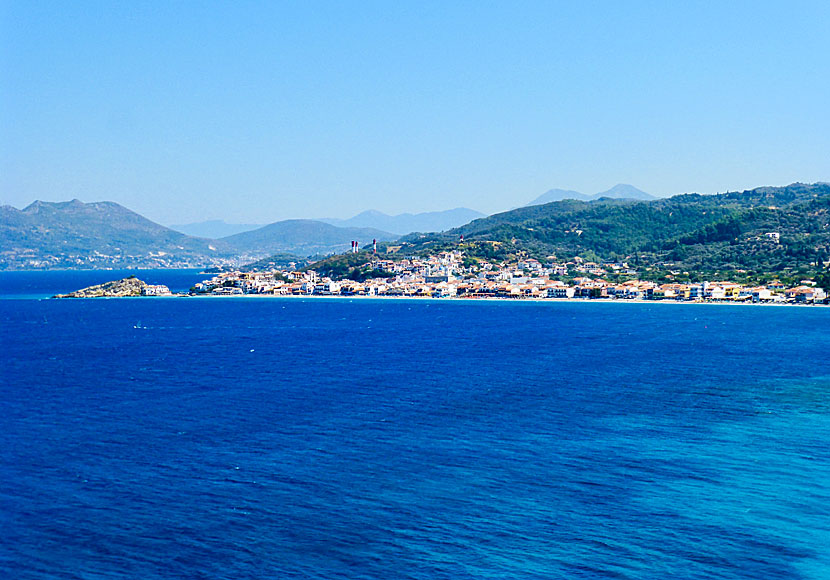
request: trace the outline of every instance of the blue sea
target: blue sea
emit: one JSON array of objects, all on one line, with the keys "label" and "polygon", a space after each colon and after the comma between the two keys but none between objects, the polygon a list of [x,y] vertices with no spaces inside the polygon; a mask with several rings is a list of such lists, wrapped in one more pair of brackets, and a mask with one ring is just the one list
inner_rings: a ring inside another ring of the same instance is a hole
[{"label": "blue sea", "polygon": [[[165,298],[50,300],[41,298],[119,276],[112,272],[0,273],[0,577],[19,579],[294,579],[830,579],[830,308],[651,304],[275,298]],[[140,278],[184,290],[202,277],[196,272],[136,272]]]}]

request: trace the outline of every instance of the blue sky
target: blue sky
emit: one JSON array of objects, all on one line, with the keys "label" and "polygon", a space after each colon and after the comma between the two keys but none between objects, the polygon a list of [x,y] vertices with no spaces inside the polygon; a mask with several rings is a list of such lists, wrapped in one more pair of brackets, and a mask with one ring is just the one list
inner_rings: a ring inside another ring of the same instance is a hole
[{"label": "blue sky", "polygon": [[691,191],[710,193],[758,186],[830,180],[830,2],[814,2],[293,2],[0,2],[0,203],[21,207],[35,200],[114,200],[164,224],[216,219],[261,223],[293,217],[347,217],[370,207],[389,213],[426,211],[465,206],[489,213],[522,205],[553,186],[594,193],[624,181],[659,196]]}]

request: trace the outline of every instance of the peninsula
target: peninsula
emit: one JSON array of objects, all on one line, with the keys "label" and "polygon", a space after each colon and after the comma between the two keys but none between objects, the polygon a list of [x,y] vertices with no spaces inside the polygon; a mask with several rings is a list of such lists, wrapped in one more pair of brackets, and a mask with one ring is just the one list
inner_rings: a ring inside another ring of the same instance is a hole
[{"label": "peninsula", "polygon": [[151,285],[133,276],[126,278],[84,288],[70,293],[54,295],[54,298],[84,298],[107,297],[123,297],[172,295],[168,287],[161,285]]}]

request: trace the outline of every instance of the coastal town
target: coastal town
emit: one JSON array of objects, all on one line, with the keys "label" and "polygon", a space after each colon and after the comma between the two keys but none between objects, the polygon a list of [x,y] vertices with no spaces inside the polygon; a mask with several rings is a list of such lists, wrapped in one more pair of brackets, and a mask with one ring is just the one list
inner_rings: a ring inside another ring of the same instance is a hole
[{"label": "coastal town", "polygon": [[[761,286],[748,286],[727,281],[706,281],[690,283],[658,283],[631,278],[621,282],[612,282],[607,278],[637,275],[626,263],[593,263],[578,258],[568,263],[551,262],[546,263],[530,258],[509,264],[480,261],[470,264],[459,250],[426,257],[409,256],[398,261],[373,256],[366,266],[370,276],[361,281],[322,276],[315,270],[232,271],[220,273],[195,285],[189,294],[204,295],[351,296],[457,298],[649,300],[817,304],[827,301],[827,293],[812,280],[803,280],[793,287],[774,281]],[[146,294],[164,294],[165,290],[155,287]]]}]

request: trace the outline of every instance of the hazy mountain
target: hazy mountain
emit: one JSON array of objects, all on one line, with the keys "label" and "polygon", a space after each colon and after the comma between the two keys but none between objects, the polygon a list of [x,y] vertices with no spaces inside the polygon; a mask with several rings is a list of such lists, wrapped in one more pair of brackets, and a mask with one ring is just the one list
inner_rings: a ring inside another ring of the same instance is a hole
[{"label": "hazy mountain", "polygon": [[359,241],[361,248],[371,243],[373,239],[389,241],[395,239],[397,235],[374,228],[362,228],[340,227],[319,221],[295,219],[280,221],[249,231],[222,238],[221,241],[238,248],[246,248],[253,252],[265,255],[288,253],[299,255],[324,254],[349,250],[351,241]]},{"label": "hazy mountain", "polygon": [[590,196],[573,190],[553,189],[549,190],[526,205],[528,206],[539,205],[559,201],[568,200],[589,201],[603,198],[624,199],[649,200],[657,199],[655,197],[631,185],[625,184],[618,184],[606,191],[600,192]]},{"label": "hazy mountain", "polygon": [[172,229],[191,236],[214,239],[222,238],[247,231],[250,231],[262,227],[264,224],[231,224],[227,223],[223,220],[208,220],[201,222],[168,226]]},{"label": "hazy mountain", "polygon": [[22,210],[9,206],[0,207],[0,268],[59,268],[130,267],[165,267],[206,264],[219,257],[231,254],[233,250],[225,243],[191,237],[160,225],[114,202],[84,203],[76,199],[68,202],[34,202]]},{"label": "hazy mountain", "polygon": [[592,197],[573,190],[555,189],[550,189],[526,205],[539,205],[567,199],[586,201],[592,199]]},{"label": "hazy mountain", "polygon": [[417,213],[418,214],[404,213],[392,216],[375,210],[365,211],[349,219],[325,218],[318,220],[329,224],[341,227],[363,227],[374,228],[401,235],[413,232],[439,232],[466,224],[485,215],[477,211],[466,208],[456,208],[451,210]]},{"label": "hazy mountain", "polygon": [[608,190],[598,193],[593,196],[593,199],[597,199],[605,197],[609,198],[620,199],[652,200],[657,198],[656,197],[628,184],[617,184]]}]

